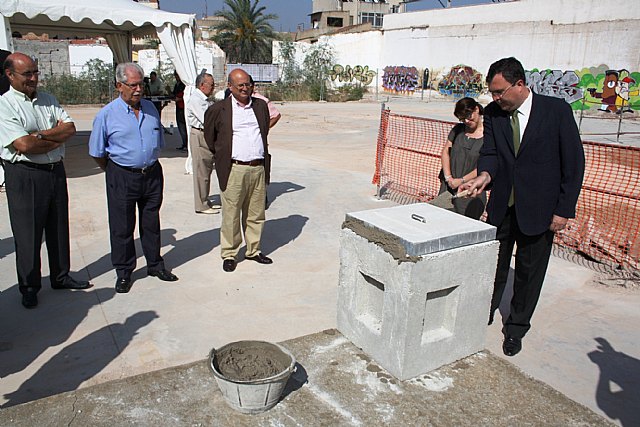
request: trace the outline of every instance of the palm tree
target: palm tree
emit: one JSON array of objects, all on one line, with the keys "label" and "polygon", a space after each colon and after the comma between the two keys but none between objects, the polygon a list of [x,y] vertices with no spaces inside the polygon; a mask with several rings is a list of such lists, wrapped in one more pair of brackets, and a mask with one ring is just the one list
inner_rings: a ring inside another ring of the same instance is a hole
[{"label": "palm tree", "polygon": [[272,42],[276,37],[273,28],[268,21],[278,19],[276,14],[262,14],[266,7],[258,7],[259,0],[252,1],[248,0],[224,0],[225,5],[231,8],[218,11],[214,15],[226,18],[214,27],[217,32],[213,39],[225,52],[230,63],[250,63],[271,62]]}]

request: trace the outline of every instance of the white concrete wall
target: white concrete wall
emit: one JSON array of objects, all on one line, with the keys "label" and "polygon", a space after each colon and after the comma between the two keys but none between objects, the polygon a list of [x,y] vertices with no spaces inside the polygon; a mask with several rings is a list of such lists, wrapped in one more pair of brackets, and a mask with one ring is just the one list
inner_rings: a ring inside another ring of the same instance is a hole
[{"label": "white concrete wall", "polygon": [[612,68],[640,69],[640,58],[637,47],[640,41],[640,12],[638,0],[520,0],[520,1],[390,15],[385,17],[382,56],[389,65],[399,64],[433,68],[445,68],[461,63],[472,66],[485,74],[491,63],[503,56],[517,56],[526,69],[538,68],[567,69],[573,70],[605,64]]},{"label": "white concrete wall", "polygon": [[[359,33],[340,34],[333,36],[320,36],[320,42],[329,44],[335,53],[335,64],[331,71],[333,85],[338,86],[345,84],[365,84],[369,86],[374,86],[381,83],[383,63],[381,56],[381,47],[384,34],[378,30]],[[360,71],[352,72],[357,65],[361,67]]]},{"label": "white concrete wall", "polygon": [[70,73],[77,77],[84,71],[86,71],[86,63],[93,59],[99,59],[108,64],[113,64],[113,55],[111,49],[106,45],[76,45],[70,44],[68,48],[69,54]]}]

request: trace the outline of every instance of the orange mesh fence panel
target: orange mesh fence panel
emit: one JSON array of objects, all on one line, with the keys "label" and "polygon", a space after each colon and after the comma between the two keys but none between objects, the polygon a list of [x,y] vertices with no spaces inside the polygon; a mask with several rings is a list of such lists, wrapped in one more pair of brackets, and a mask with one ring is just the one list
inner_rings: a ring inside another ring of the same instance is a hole
[{"label": "orange mesh fence panel", "polygon": [[428,201],[437,196],[440,185],[438,175],[441,169],[441,152],[448,134],[454,123],[401,115],[392,113],[388,110],[383,110],[381,117],[381,124],[379,132],[376,159],[376,169],[372,183],[379,185],[379,195],[403,203],[421,201]]},{"label": "orange mesh fence panel", "polygon": [[[640,148],[583,141],[586,161],[586,167],[583,185],[576,209],[576,218],[569,221],[566,230],[556,235],[555,244],[574,249],[602,263],[626,269],[640,270]],[[381,118],[376,157],[376,170],[372,181],[379,186],[379,196],[401,203],[428,202],[436,196],[440,187],[438,176],[441,169],[440,155],[448,134],[454,123],[395,114],[383,109]]]},{"label": "orange mesh fence panel", "polygon": [[628,269],[640,269],[640,188],[639,184],[640,172],[640,148],[582,141],[585,152],[586,166],[582,189],[576,209],[576,218],[571,220],[564,232],[556,235],[555,242],[563,246],[571,247],[598,261]]}]

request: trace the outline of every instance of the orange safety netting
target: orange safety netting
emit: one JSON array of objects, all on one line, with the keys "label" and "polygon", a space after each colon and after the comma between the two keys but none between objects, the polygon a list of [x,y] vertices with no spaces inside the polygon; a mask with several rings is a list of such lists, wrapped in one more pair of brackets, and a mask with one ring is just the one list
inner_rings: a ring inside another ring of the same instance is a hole
[{"label": "orange safety netting", "polygon": [[[583,141],[586,163],[583,185],[576,209],[576,218],[569,221],[566,229],[556,235],[555,244],[574,249],[600,262],[626,269],[640,269],[640,148]],[[373,183],[378,185],[380,196],[402,203],[427,202],[436,197],[440,187],[438,176],[441,168],[440,154],[449,132],[455,123],[395,114],[386,109],[382,111],[377,143],[376,166]]]}]

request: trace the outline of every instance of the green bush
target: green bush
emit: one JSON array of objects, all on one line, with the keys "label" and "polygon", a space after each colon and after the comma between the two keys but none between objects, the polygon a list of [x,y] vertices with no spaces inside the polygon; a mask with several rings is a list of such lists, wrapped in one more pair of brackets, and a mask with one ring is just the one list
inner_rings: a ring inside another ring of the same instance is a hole
[{"label": "green bush", "polygon": [[50,76],[40,81],[39,86],[40,89],[55,96],[61,104],[105,104],[114,99],[115,83],[115,74],[112,66],[98,59],[94,59],[87,62],[85,71],[83,71],[79,77],[67,74]]},{"label": "green bush", "polygon": [[326,100],[330,102],[341,102],[361,100],[363,96],[367,91],[367,89],[365,86],[355,85],[344,85],[334,90],[329,91],[326,96]]}]

